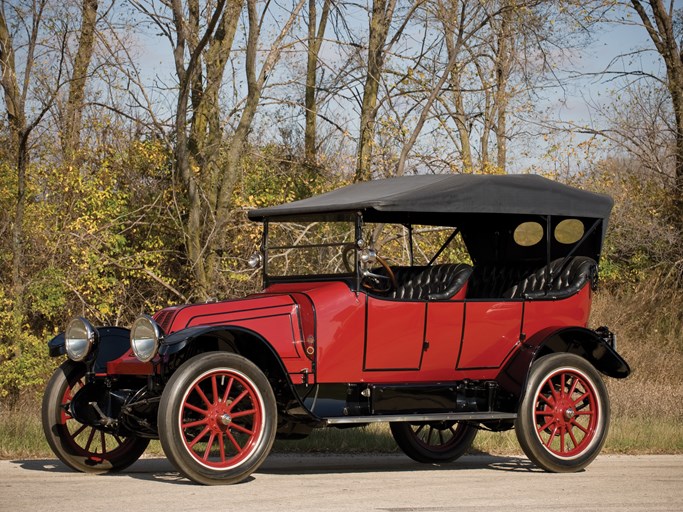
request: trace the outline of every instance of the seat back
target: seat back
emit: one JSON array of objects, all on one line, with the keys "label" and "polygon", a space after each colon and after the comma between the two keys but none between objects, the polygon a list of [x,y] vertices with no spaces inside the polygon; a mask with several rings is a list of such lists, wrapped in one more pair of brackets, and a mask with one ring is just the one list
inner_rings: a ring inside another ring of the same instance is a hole
[{"label": "seat back", "polygon": [[[468,289],[468,298],[524,298],[531,299],[548,298],[555,299],[567,297],[579,291],[596,274],[597,264],[590,257],[572,257],[563,267],[564,257],[551,261],[550,266],[508,265],[480,265],[475,268],[470,279]],[[552,279],[548,287],[548,278]]]},{"label": "seat back", "polygon": [[[529,299],[547,298],[552,299],[566,298],[578,292],[587,283],[593,280],[597,273],[597,263],[589,257],[573,257],[563,265],[564,258],[560,258],[551,262],[549,268],[545,266],[538,269],[513,286],[508,292],[512,298],[523,297]],[[550,285],[547,284],[550,277]]]},{"label": "seat back", "polygon": [[449,300],[464,288],[472,271],[472,266],[465,264],[442,264],[440,265],[413,267],[393,267],[398,286],[387,294],[388,298],[411,300]]}]

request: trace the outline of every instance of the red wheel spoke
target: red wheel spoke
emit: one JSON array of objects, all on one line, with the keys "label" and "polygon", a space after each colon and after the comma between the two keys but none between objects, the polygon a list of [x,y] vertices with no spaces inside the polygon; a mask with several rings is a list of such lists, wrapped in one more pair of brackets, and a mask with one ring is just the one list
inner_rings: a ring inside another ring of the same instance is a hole
[{"label": "red wheel spoke", "polygon": [[423,425],[419,425],[417,429],[414,432],[415,436],[418,436],[420,432],[424,429],[425,425],[426,424],[421,424]]},{"label": "red wheel spoke", "polygon": [[201,425],[205,425],[209,422],[207,418],[203,418],[203,419],[186,423],[184,423],[181,425],[183,429],[189,428]]},{"label": "red wheel spoke", "polygon": [[434,429],[433,429],[430,424],[426,443],[427,445],[431,445],[431,439],[433,432]]},{"label": "red wheel spoke", "polygon": [[566,374],[564,373],[561,374],[560,392],[560,396],[564,396],[566,387]]},{"label": "red wheel spoke", "polygon": [[235,423],[231,423],[230,428],[234,429],[249,435],[253,435],[255,431],[250,430]]},{"label": "red wheel spoke", "polygon": [[577,441],[574,435],[573,430],[570,424],[570,426],[567,430],[574,447],[575,448],[577,447],[579,443]]},{"label": "red wheel spoke", "polygon": [[561,424],[560,429],[560,447],[559,451],[562,453],[566,452],[565,451],[565,426]]},{"label": "red wheel spoke", "polygon": [[225,462],[225,447],[223,439],[223,433],[221,432],[218,437],[219,445],[219,449],[221,458],[221,462]]},{"label": "red wheel spoke", "polygon": [[220,402],[220,398],[218,396],[217,384],[216,375],[213,375],[211,379],[212,397],[214,405],[215,403]]},{"label": "red wheel spoke", "polygon": [[594,411],[590,410],[586,411],[577,411],[575,412],[575,416],[592,416],[594,413]]},{"label": "red wheel spoke", "polygon": [[555,423],[555,421],[556,420],[552,419],[550,420],[542,426],[537,429],[539,433],[546,430],[547,429]]},{"label": "red wheel spoke", "polygon": [[227,402],[229,394],[231,390],[234,380],[233,376],[229,378],[228,384],[223,395],[222,400],[223,403]]},{"label": "red wheel spoke", "polygon": [[239,454],[242,450],[242,447],[240,446],[234,437],[230,432],[231,431],[226,431],[226,435],[236,449]]},{"label": "red wheel spoke", "polygon": [[573,405],[575,406],[582,401],[591,394],[589,393],[591,392],[587,391],[585,393],[580,396],[577,400],[573,401]]},{"label": "red wheel spoke", "polygon": [[539,398],[546,402],[546,403],[552,407],[556,406],[555,405],[555,401],[552,396],[547,396],[543,394],[539,394]]},{"label": "red wheel spoke", "polygon": [[557,389],[556,391],[553,381],[552,383],[552,379],[548,379],[548,386],[555,403],[557,403],[560,397],[558,396]]},{"label": "red wheel spoke", "polygon": [[118,436],[114,434],[113,436],[115,440],[119,446],[124,443],[123,442],[122,439]]},{"label": "red wheel spoke", "polygon": [[200,433],[200,434],[195,437],[188,445],[189,448],[195,447],[193,446],[202,439],[210,429],[211,428],[207,425]]},{"label": "red wheel spoke", "polygon": [[579,429],[585,433],[583,434],[587,434],[589,430],[579,423],[573,420],[572,419],[571,425],[578,428]]},{"label": "red wheel spoke", "polygon": [[577,377],[573,377],[572,380],[572,385],[568,394],[569,397],[571,398],[574,393],[579,382],[579,380]]},{"label": "red wheel spoke", "polygon": [[193,390],[197,392],[200,396],[201,398],[210,409],[212,405],[213,405],[206,396],[205,394],[200,387],[199,383],[194,386]]},{"label": "red wheel spoke", "polygon": [[545,444],[546,447],[549,448],[553,441],[557,433],[559,427],[555,426],[552,431],[549,438]]},{"label": "red wheel spoke", "polygon": [[442,445],[446,444],[445,443],[443,435],[443,431],[441,430],[438,431],[440,443]]},{"label": "red wheel spoke", "polygon": [[106,440],[104,431],[100,431],[100,433],[101,449],[102,449],[101,453],[104,454],[107,452],[106,447]]},{"label": "red wheel spoke", "polygon": [[545,409],[541,410],[536,410],[535,413],[536,416],[552,416],[554,415],[554,411],[550,409]]},{"label": "red wheel spoke", "polygon": [[207,444],[203,457],[204,460],[208,461],[210,453],[211,453],[211,448],[215,439],[217,433],[213,432],[212,432],[207,443]]},{"label": "red wheel spoke", "polygon": [[251,409],[249,410],[241,411],[229,414],[232,418],[233,419],[245,416],[252,415],[256,414],[257,410],[255,409]]},{"label": "red wheel spoke", "polygon": [[202,414],[206,416],[207,415],[209,411],[193,405],[187,402],[184,405],[184,407],[189,409],[195,412]]},{"label": "red wheel spoke", "polygon": [[244,390],[243,392],[239,394],[237,398],[230,404],[230,406],[229,410],[231,411],[243,398],[249,394],[249,390]]}]

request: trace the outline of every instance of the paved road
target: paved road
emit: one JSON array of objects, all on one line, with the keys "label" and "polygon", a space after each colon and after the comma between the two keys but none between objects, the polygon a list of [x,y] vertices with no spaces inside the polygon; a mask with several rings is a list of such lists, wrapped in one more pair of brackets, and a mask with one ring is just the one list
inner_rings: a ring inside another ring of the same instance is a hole
[{"label": "paved road", "polygon": [[323,456],[273,455],[250,479],[238,485],[223,487],[205,487],[192,484],[179,476],[165,459],[142,459],[121,474],[97,476],[73,473],[55,460],[26,460],[0,461],[0,512],[100,511],[115,512],[228,511],[287,511],[400,512],[488,511],[532,512],[537,511],[683,511],[683,456],[601,456],[583,472],[569,475],[548,474],[537,470],[526,459],[513,457],[468,456],[455,463],[443,466],[418,464],[401,455]]}]

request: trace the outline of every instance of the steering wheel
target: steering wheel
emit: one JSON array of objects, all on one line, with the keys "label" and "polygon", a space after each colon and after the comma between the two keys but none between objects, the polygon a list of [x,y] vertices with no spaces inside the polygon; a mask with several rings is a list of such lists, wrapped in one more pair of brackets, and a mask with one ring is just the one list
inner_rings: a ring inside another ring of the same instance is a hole
[{"label": "steering wheel", "polygon": [[376,260],[385,271],[387,275],[378,274],[365,270],[362,272],[361,283],[364,288],[375,293],[385,293],[398,288],[398,284],[393,271],[386,261],[376,254]]},{"label": "steering wheel", "polygon": [[351,273],[355,272],[355,263],[354,258],[355,252],[357,248],[355,243],[348,243],[343,246],[341,253],[342,261],[343,265],[347,272]]}]

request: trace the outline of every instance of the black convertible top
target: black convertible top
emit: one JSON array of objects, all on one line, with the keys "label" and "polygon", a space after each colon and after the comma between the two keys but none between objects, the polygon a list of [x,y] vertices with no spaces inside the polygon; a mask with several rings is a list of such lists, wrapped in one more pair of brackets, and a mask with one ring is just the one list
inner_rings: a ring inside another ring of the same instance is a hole
[{"label": "black convertible top", "polygon": [[270,221],[332,219],[351,213],[362,212],[366,221],[382,222],[456,225],[461,214],[506,214],[543,215],[590,218],[607,220],[613,204],[612,199],[605,195],[585,191],[536,175],[416,175],[377,180],[354,184],[320,195],[286,204],[248,211],[249,219]]}]

